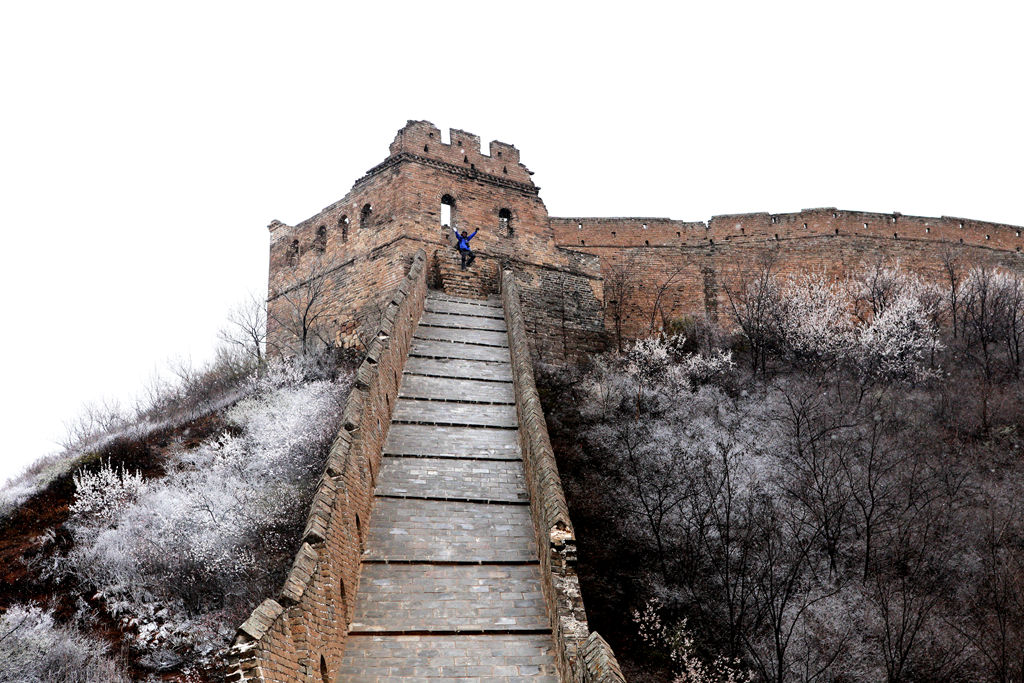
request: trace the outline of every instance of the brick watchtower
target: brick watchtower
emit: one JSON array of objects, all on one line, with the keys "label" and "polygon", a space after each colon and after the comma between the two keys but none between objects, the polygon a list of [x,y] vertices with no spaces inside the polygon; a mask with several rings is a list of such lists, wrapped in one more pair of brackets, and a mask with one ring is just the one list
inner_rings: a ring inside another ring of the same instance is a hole
[{"label": "brick watchtower", "polygon": [[[570,346],[599,346],[602,332],[601,283],[597,257],[557,247],[546,208],[515,146],[493,140],[484,154],[478,136],[452,128],[449,143],[443,143],[439,129],[426,121],[411,121],[395,135],[388,157],[357,180],[346,196],[314,216],[291,227],[274,220],[270,225],[269,341],[272,348],[286,353],[303,343],[359,346],[359,329],[375,328],[374,314],[402,279],[416,249],[427,250],[431,287],[462,296],[484,298],[497,292],[501,266],[513,266],[526,304],[528,323],[540,349],[564,354]],[[478,258],[469,271],[461,271],[451,229],[479,231],[472,244]]]}]

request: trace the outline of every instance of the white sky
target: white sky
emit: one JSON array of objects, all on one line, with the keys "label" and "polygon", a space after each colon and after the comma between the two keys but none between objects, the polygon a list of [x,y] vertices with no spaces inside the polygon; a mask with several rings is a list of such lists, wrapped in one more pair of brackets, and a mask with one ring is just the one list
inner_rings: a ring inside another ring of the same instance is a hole
[{"label": "white sky", "polygon": [[3,332],[0,336],[0,481],[51,449],[85,400],[132,397],[172,355],[207,359],[227,310],[249,291],[264,292],[269,220],[295,223],[342,197],[364,171],[384,159],[394,134],[409,119],[424,119],[518,145],[552,215],[664,216],[702,221],[717,213],[796,210],[814,206],[970,217],[1024,225],[1022,3],[889,2],[725,2],[661,3],[369,3],[294,3],[6,2],[0,9],[0,216],[3,221]]}]

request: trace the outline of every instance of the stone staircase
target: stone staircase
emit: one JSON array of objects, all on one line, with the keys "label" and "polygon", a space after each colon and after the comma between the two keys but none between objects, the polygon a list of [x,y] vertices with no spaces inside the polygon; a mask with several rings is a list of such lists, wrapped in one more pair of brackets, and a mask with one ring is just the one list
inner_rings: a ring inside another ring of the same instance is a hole
[{"label": "stone staircase", "polygon": [[458,251],[453,247],[449,249],[440,249],[434,252],[434,275],[436,283],[447,296],[454,298],[470,298],[476,301],[482,300],[496,293],[496,288],[499,278],[497,260],[479,251],[475,252],[477,257],[471,266],[465,270],[461,269],[461,258]]},{"label": "stone staircase", "polygon": [[364,551],[354,616],[350,625],[338,681],[426,680],[447,681],[557,681],[553,637],[542,591],[536,543],[517,431],[518,426],[505,321],[499,300],[464,299],[430,291],[406,364],[375,490],[375,505]]}]

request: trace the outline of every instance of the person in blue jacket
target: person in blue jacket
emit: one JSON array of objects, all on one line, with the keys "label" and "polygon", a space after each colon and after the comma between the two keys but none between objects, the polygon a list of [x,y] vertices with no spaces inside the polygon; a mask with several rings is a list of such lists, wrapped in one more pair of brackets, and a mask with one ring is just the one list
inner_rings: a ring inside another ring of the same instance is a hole
[{"label": "person in blue jacket", "polygon": [[470,240],[477,234],[478,230],[467,236],[467,233],[464,229],[460,235],[457,229],[453,225],[452,229],[458,241],[457,247],[460,253],[461,259],[461,269],[464,270],[471,265],[475,257],[469,245]]}]

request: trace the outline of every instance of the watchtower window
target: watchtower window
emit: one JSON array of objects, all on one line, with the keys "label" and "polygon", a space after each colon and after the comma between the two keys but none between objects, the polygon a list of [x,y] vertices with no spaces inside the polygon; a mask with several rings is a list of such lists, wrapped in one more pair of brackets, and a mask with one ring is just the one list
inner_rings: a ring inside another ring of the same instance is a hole
[{"label": "watchtower window", "polygon": [[313,242],[313,248],[322,254],[326,249],[327,241],[327,231],[326,226],[322,225],[317,228],[315,240]]},{"label": "watchtower window", "polygon": [[339,225],[341,234],[341,238],[343,242],[347,242],[348,235],[349,221],[348,217],[344,214],[339,220]]},{"label": "watchtower window", "polygon": [[512,224],[512,214],[510,210],[506,208],[499,209],[498,217],[500,234],[506,235],[508,237],[512,237],[514,233],[514,228]]},{"label": "watchtower window", "polygon": [[455,200],[451,195],[446,194],[441,198],[440,217],[441,226],[452,226],[453,217],[455,206]]},{"label": "watchtower window", "polygon": [[287,254],[289,263],[292,264],[296,263],[298,261],[300,252],[299,240],[295,238],[290,245]]},{"label": "watchtower window", "polygon": [[373,217],[373,210],[371,204],[365,204],[362,208],[360,214],[360,228],[367,228],[371,226]]}]

